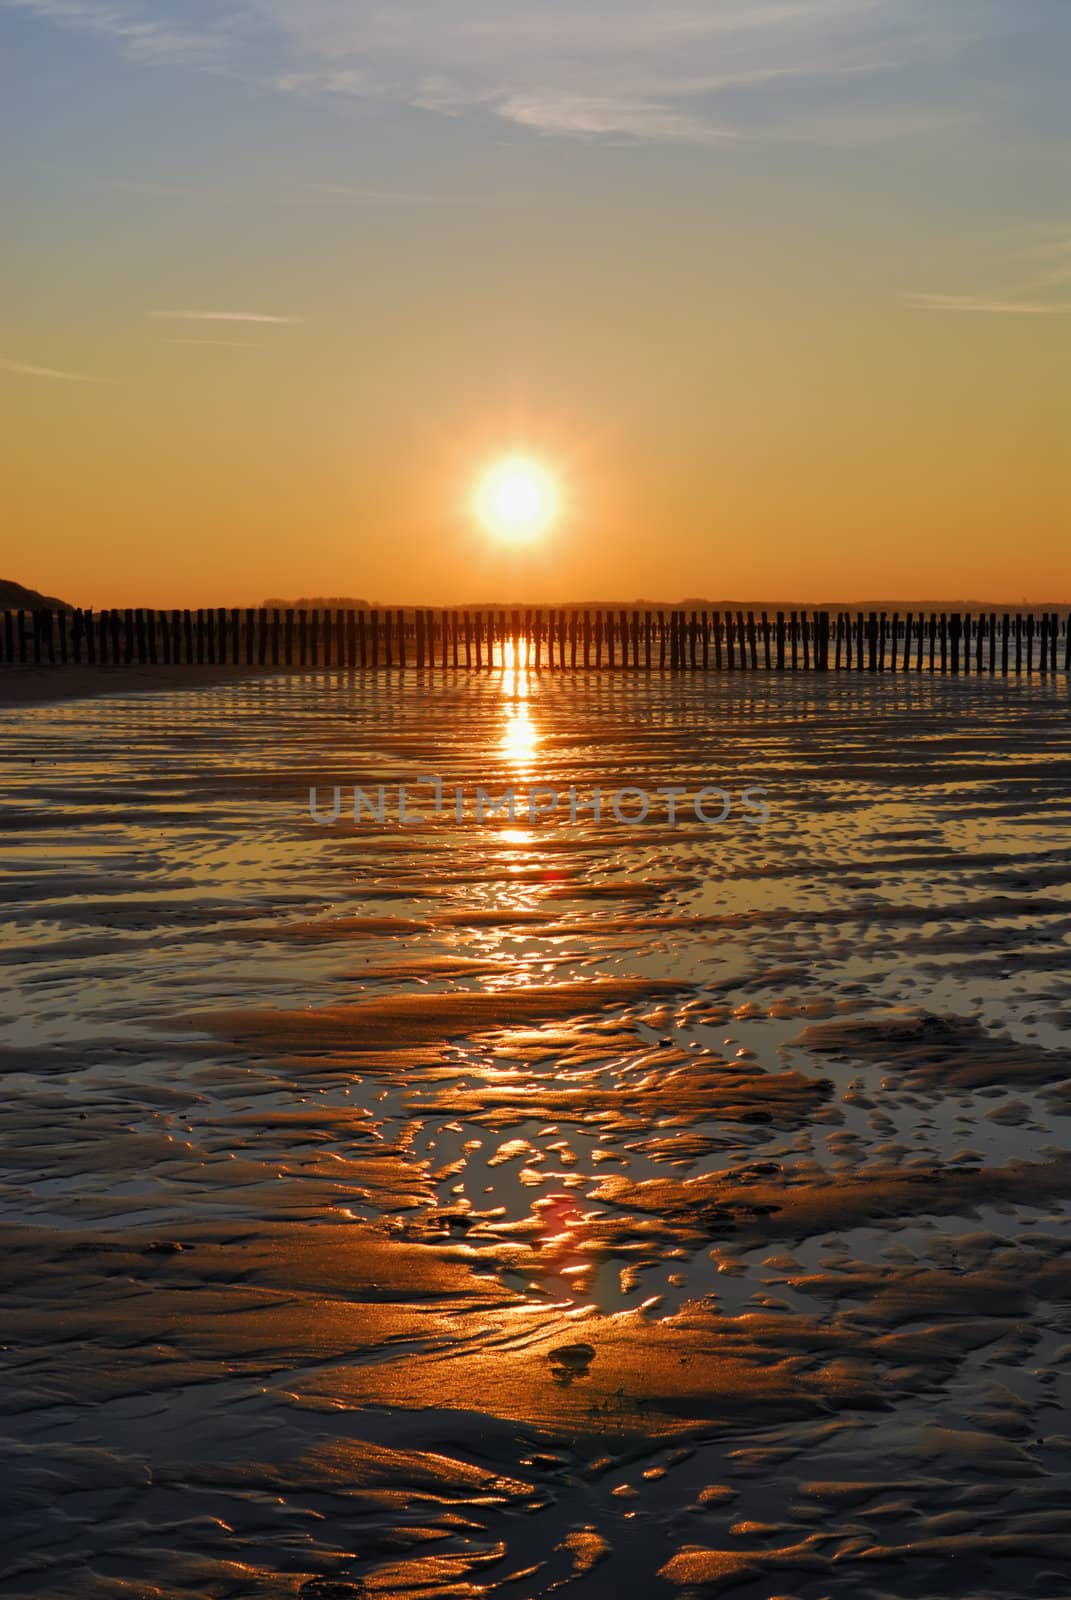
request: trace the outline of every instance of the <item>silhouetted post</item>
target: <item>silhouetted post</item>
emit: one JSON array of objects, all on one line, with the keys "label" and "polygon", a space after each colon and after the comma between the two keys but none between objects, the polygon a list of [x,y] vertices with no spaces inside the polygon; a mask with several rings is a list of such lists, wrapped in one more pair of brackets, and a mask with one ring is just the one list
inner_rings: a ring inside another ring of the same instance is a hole
[{"label": "silhouetted post", "polygon": [[1015,642],[1015,674],[1020,676],[1022,669],[1022,613],[1016,613],[1014,622]]},{"label": "silhouetted post", "polygon": [[1027,644],[1026,653],[1027,675],[1030,676],[1033,670],[1033,646],[1035,631],[1034,615],[1031,611],[1026,620],[1026,638]]},{"label": "silhouetted post", "polygon": [[1071,674],[1071,615],[1065,619],[1065,640],[1064,663],[1064,671]]},{"label": "silhouetted post", "polygon": [[959,675],[960,641],[961,619],[957,612],[948,617],[948,626],[951,660],[951,668],[953,675]]},{"label": "silhouetted post", "polygon": [[416,645],[416,664],[418,668],[423,668],[425,663],[425,635],[424,614],[422,610],[418,608],[415,613]]}]

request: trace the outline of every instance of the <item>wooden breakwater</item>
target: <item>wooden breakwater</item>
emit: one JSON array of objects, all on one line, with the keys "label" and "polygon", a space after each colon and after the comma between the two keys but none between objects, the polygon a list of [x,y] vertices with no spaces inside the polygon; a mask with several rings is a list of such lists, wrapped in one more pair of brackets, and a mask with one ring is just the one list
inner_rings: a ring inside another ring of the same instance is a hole
[{"label": "wooden breakwater", "polygon": [[137,609],[4,611],[0,617],[0,665],[229,665],[300,670],[309,668],[486,670],[587,671],[593,670],[922,672],[1000,676],[1071,672],[1071,618],[1051,612],[926,613],[604,609],[348,610],[219,608],[168,611]]}]

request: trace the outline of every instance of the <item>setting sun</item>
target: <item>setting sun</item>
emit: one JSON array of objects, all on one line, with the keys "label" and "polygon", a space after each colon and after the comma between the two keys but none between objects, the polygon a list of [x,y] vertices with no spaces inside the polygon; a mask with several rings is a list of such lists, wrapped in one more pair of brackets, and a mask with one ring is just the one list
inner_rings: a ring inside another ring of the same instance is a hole
[{"label": "setting sun", "polygon": [[541,464],[521,456],[512,456],[498,462],[485,473],[478,486],[475,502],[476,515],[488,531],[500,537],[522,539],[539,535],[549,528],[557,516],[560,497],[554,478]]}]

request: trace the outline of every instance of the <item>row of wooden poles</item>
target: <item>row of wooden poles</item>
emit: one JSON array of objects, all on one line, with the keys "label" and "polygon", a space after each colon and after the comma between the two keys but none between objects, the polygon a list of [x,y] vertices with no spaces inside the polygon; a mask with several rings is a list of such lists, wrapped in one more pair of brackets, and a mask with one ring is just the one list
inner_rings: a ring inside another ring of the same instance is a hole
[{"label": "row of wooden poles", "polygon": [[482,670],[519,667],[555,670],[630,668],[685,670],[851,670],[997,674],[1071,671],[1071,620],[1054,613],[983,613],[789,612],[573,609],[531,610],[334,610],[213,608],[200,610],[4,611],[0,628],[0,662],[7,664],[164,664],[363,668],[404,667]]}]

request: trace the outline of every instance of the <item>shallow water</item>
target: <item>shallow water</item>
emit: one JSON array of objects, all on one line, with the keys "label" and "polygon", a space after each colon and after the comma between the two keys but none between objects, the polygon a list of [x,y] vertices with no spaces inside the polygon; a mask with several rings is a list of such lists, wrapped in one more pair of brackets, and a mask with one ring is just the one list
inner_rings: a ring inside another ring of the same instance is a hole
[{"label": "shallow water", "polygon": [[[5,1340],[0,1366],[13,1494],[1,1510],[0,1594],[294,1596],[642,1595],[1043,1597],[1071,1593],[1067,1422],[1071,1065],[1071,738],[1065,682],[494,675],[454,680],[408,673],[362,679],[322,672],[0,713],[7,793],[0,844],[6,899],[0,954]],[[559,790],[553,814],[476,817],[476,787]],[[308,805],[383,784],[385,817],[317,824]],[[708,824],[682,799],[675,825],[656,789],[723,787],[730,816]],[[626,786],[652,795],[648,820],[617,820],[609,798]],[[758,788],[771,814],[760,826],[742,794]],[[398,784],[423,822],[399,821]]]}]

